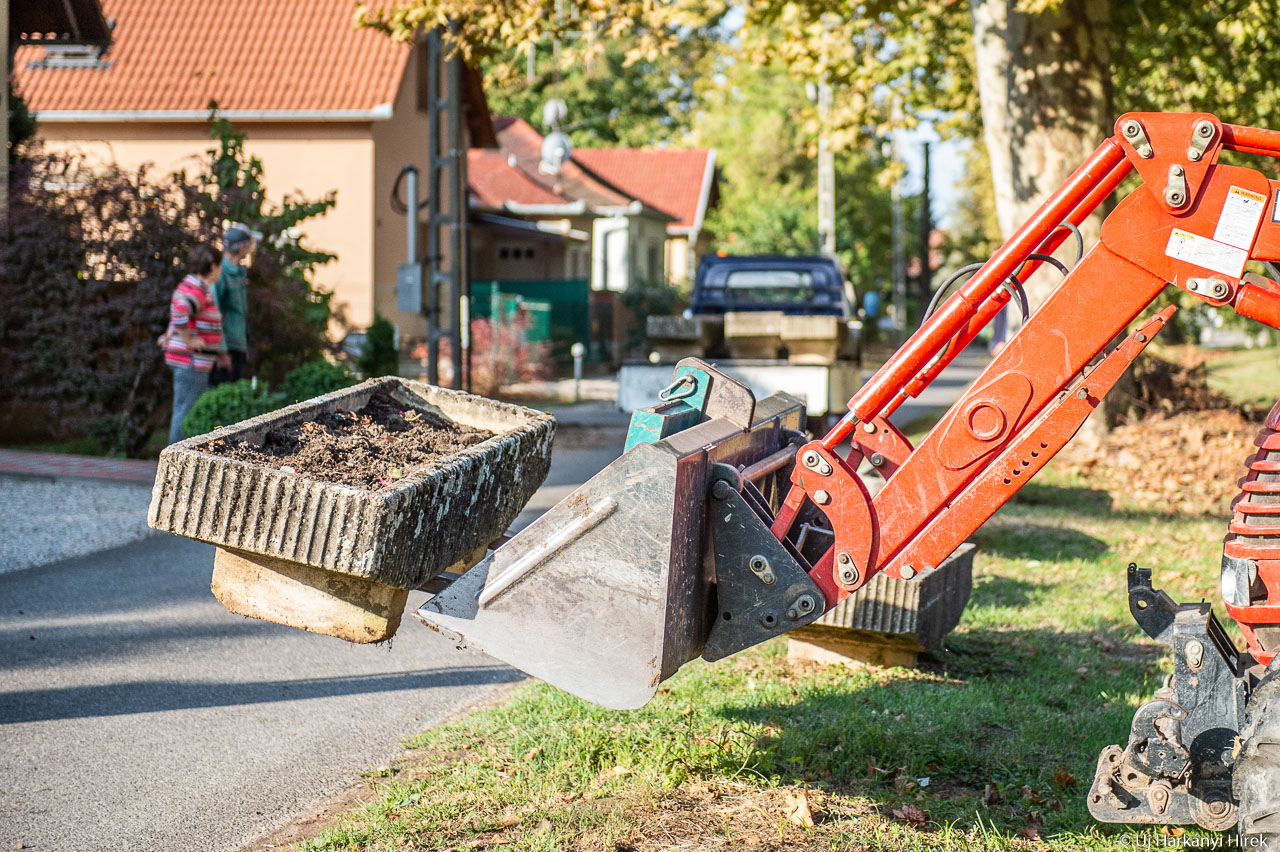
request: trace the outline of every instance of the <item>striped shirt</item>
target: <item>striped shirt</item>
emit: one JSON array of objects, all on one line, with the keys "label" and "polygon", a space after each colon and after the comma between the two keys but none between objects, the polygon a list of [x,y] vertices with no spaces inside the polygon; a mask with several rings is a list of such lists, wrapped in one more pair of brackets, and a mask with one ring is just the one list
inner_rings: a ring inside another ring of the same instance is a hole
[{"label": "striped shirt", "polygon": [[[196,370],[206,372],[211,370],[215,362],[221,338],[221,317],[212,293],[196,276],[188,275],[179,283],[173,294],[170,307],[170,326],[175,332],[171,337],[165,353],[165,362],[174,367],[192,367]],[[180,332],[194,330],[204,345],[203,351],[192,351],[187,345]]]}]

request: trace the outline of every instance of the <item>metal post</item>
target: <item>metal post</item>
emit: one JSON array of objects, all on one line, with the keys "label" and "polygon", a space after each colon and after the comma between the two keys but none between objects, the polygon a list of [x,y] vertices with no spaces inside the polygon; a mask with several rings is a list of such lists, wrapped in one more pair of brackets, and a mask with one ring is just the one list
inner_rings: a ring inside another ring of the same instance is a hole
[{"label": "metal post", "polygon": [[818,84],[818,109],[820,125],[818,147],[818,229],[822,254],[834,256],[836,249],[835,226],[835,192],[834,159],[829,137],[830,114],[832,109],[833,94],[830,84],[824,79]]},{"label": "metal post", "polygon": [[452,240],[449,276],[449,330],[453,371],[452,387],[463,388],[463,337],[462,333],[464,290],[467,279],[468,221],[466,182],[466,164],[467,156],[463,126],[463,100],[462,89],[463,61],[459,54],[449,60],[447,71],[447,100],[449,175],[449,211],[451,216],[450,227]]},{"label": "metal post", "polygon": [[575,342],[571,347],[571,354],[573,358],[574,394],[574,403],[580,402],[580,385],[582,376],[583,360],[585,352],[585,346],[580,342]]},{"label": "metal post", "polygon": [[904,218],[903,203],[901,195],[901,178],[894,181],[891,191],[892,205],[892,281],[895,310],[895,323],[899,344],[905,341],[907,324],[906,305]]},{"label": "metal post", "polygon": [[429,212],[428,219],[425,288],[423,311],[426,321],[427,347],[427,382],[434,385],[439,384],[438,360],[439,350],[436,322],[438,302],[438,272],[441,260],[439,221],[440,182],[438,169],[440,150],[440,111],[439,106],[441,42],[439,32],[433,31],[427,35],[428,134],[427,185]]},{"label": "metal post", "polygon": [[419,259],[418,248],[418,217],[419,191],[418,183],[419,177],[417,168],[408,167],[406,176],[407,194],[407,262],[411,264],[417,263]]},{"label": "metal post", "polygon": [[932,289],[932,271],[930,263],[931,247],[930,243],[933,226],[931,212],[930,185],[930,142],[923,142],[923,180],[921,196],[920,227],[920,249],[921,267],[917,291],[921,306],[927,305]]}]

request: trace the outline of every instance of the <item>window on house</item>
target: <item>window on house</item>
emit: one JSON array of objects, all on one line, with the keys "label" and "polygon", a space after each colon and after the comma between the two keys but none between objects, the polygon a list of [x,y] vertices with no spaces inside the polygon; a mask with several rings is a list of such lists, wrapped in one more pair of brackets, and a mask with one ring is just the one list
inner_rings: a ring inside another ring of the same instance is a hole
[{"label": "window on house", "polygon": [[101,46],[69,45],[50,45],[45,47],[43,58],[28,62],[28,68],[38,69],[67,68],[89,68],[106,69],[112,66],[111,62],[103,58],[107,48]]},{"label": "window on house", "polygon": [[659,252],[658,247],[654,244],[650,244],[648,248],[648,276],[651,281],[658,281],[663,278],[662,269],[659,257]]}]

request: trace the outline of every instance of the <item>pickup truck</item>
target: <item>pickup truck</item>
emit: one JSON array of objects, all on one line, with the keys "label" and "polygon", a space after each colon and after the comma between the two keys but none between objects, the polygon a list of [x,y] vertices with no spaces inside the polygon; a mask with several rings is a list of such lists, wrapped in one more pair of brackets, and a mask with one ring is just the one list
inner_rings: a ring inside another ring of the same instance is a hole
[{"label": "pickup truck", "polygon": [[860,355],[861,329],[853,290],[835,259],[818,256],[714,256],[701,258],[688,310],[683,315],[646,317],[647,361],[625,362],[619,373],[619,407],[626,412],[652,404],[657,392],[668,383],[673,365],[683,357],[703,357],[750,386],[759,397],[781,390],[803,398],[810,415],[820,419],[843,411],[843,405],[861,383]]}]

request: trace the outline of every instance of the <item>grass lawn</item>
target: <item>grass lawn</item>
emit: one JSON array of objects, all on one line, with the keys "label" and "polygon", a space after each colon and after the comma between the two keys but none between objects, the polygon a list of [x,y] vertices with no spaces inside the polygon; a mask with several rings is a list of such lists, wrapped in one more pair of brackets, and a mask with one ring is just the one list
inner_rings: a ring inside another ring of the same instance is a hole
[{"label": "grass lawn", "polygon": [[[1155,569],[1155,583],[1179,600],[1214,599],[1224,519],[1169,516],[1112,504],[1112,496],[1050,468],[976,535],[975,592],[962,622],[945,647],[916,670],[790,666],[781,639],[715,664],[692,662],[642,711],[608,712],[538,682],[521,685],[507,702],[425,733],[406,744],[405,757],[387,770],[376,800],[301,847],[309,851],[502,848],[520,850],[783,849],[1120,849],[1139,840],[1134,829],[1094,824],[1083,802],[1101,748],[1126,741],[1132,711],[1156,689],[1170,662],[1136,627],[1125,608],[1125,567],[1130,560]],[[812,812],[812,827],[789,820],[803,800]],[[1181,842],[1203,833],[1190,828]]]},{"label": "grass lawn", "polygon": [[1268,347],[1217,352],[1209,351],[1206,363],[1209,387],[1227,395],[1236,404],[1250,405],[1264,409],[1270,408],[1276,402],[1276,390],[1273,383],[1264,379],[1280,372],[1280,348]]}]

